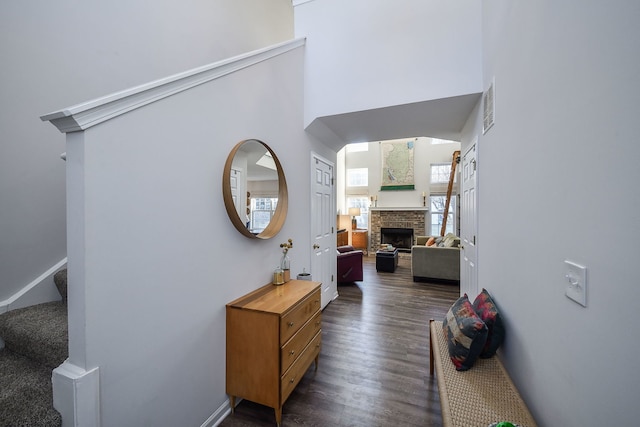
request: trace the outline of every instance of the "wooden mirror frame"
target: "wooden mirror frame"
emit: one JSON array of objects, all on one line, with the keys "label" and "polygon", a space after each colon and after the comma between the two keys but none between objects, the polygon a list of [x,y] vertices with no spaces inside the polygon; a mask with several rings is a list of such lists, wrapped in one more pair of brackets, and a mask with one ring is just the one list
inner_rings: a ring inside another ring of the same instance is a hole
[{"label": "wooden mirror frame", "polygon": [[[288,192],[287,185],[283,169],[274,151],[265,142],[255,139],[249,139],[242,141],[235,145],[228,156],[224,167],[222,183],[223,197],[227,213],[231,221],[237,230],[246,237],[262,239],[269,239],[275,236],[281,229],[284,224],[286,218],[288,207]],[[231,168],[236,154],[243,144],[249,142],[257,142],[266,148],[271,155],[277,168],[278,184],[278,201],[275,212],[268,225],[263,231],[258,234],[251,233],[239,216],[232,198],[231,187]]]}]

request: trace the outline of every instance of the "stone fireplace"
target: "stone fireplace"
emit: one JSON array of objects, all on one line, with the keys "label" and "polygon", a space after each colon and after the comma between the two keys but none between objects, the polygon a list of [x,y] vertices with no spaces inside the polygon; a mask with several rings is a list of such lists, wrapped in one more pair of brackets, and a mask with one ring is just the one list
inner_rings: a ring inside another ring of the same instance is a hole
[{"label": "stone fireplace", "polygon": [[[402,248],[409,253],[412,246],[414,244],[416,236],[423,236],[427,235],[426,229],[428,209],[424,207],[396,208],[388,208],[370,207],[370,250],[373,254],[382,244],[394,243],[383,241],[383,236],[382,229],[391,229],[392,232],[400,230],[405,230],[398,233],[405,235],[411,232],[410,242],[407,247]],[[406,236],[401,239],[399,235],[395,235],[396,242],[405,247],[410,240],[405,240]],[[385,230],[385,238],[388,239],[389,237]]]}]

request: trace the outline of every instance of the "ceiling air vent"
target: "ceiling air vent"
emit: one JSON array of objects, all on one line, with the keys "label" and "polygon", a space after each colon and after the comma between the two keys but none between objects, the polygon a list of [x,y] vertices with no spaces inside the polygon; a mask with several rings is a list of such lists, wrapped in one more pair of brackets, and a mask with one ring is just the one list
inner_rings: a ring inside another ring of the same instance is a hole
[{"label": "ceiling air vent", "polygon": [[486,92],[484,92],[483,97],[483,135],[493,126],[495,117],[495,94],[494,90],[495,82],[495,78],[494,78]]}]

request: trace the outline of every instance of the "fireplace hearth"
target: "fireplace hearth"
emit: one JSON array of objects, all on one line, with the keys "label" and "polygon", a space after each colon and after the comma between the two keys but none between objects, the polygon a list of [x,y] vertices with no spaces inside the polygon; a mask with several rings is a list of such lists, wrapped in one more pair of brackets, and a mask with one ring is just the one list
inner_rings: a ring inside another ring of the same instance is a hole
[{"label": "fireplace hearth", "polygon": [[390,244],[398,249],[399,252],[411,252],[411,247],[413,243],[414,230],[411,228],[402,228],[380,227],[381,241],[382,245]]}]

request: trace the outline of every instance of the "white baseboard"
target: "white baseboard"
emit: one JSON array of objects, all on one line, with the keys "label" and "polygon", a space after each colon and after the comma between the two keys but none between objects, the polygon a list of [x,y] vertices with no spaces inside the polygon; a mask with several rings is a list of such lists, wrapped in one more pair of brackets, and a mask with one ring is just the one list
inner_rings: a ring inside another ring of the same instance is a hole
[{"label": "white baseboard", "polygon": [[0,313],[37,304],[53,301],[60,300],[61,296],[56,287],[53,281],[53,277],[56,272],[66,266],[68,258],[64,258],[46,271],[37,278],[10,297],[4,301],[0,301]]},{"label": "white baseboard", "polygon": [[226,400],[200,427],[217,427],[227,416],[231,414],[231,409],[229,400]]}]

